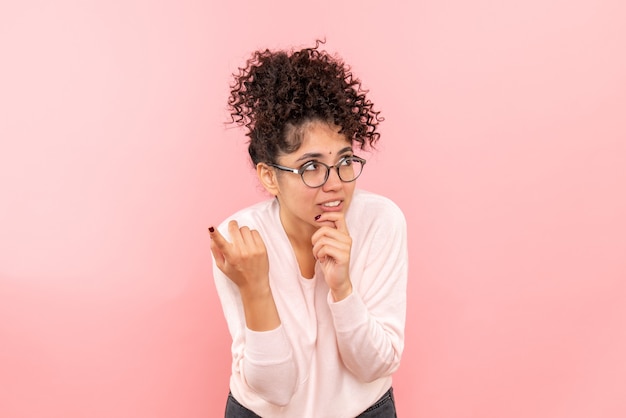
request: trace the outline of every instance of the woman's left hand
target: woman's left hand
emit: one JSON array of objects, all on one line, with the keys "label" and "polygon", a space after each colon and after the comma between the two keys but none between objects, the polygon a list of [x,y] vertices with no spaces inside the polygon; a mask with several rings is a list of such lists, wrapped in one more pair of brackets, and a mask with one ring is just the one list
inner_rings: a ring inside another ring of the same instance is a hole
[{"label": "woman's left hand", "polygon": [[350,255],[352,243],[352,239],[349,234],[345,220],[344,214],[339,212],[324,212],[316,222],[325,223],[312,235],[313,253],[314,257],[319,261],[324,274],[325,280],[329,287],[335,301],[341,301],[352,293],[352,284],[349,277]]}]

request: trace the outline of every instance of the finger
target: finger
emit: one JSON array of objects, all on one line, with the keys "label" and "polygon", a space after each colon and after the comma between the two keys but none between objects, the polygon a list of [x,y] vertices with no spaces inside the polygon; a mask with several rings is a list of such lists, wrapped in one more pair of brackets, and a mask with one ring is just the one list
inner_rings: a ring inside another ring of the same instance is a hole
[{"label": "finger", "polygon": [[236,245],[241,244],[243,240],[242,239],[240,229],[238,224],[236,220],[231,220],[228,224],[228,229],[232,243]]},{"label": "finger", "polygon": [[257,230],[251,230],[251,238],[253,242],[256,246],[258,246],[264,250],[266,249],[265,246],[264,242],[260,234]]},{"label": "finger", "polygon": [[348,233],[347,225],[345,221],[345,215],[341,212],[327,212],[320,214],[316,221],[320,223],[327,222],[332,222],[335,228],[339,230]]},{"label": "finger", "polygon": [[321,227],[312,235],[311,241],[314,246],[320,241],[325,238],[332,240],[346,243],[351,246],[351,237],[347,231],[341,231],[337,229],[330,227]]},{"label": "finger", "polygon": [[349,234],[346,221],[344,216],[342,216],[334,222],[337,229],[338,230],[347,234]]},{"label": "finger", "polygon": [[337,267],[349,265],[349,256],[342,251],[337,251],[336,249],[329,247],[323,247],[318,254],[317,259],[320,263],[329,265],[331,264]]},{"label": "finger", "polygon": [[223,251],[229,243],[228,242],[223,236],[218,229],[212,226],[210,227],[209,228],[209,233],[212,241],[217,247],[218,248]]},{"label": "finger", "polygon": [[239,230],[240,236],[241,234],[242,241],[245,245],[249,245],[254,242],[250,228],[246,226],[242,226]]},{"label": "finger", "polygon": [[252,230],[247,226],[243,226],[239,227],[238,223],[234,220],[229,222],[229,233],[230,233],[233,245],[241,250],[243,250],[251,246],[256,246],[256,240],[253,235],[254,230]]},{"label": "finger", "polygon": [[313,255],[318,259],[320,259],[329,256],[336,259],[341,260],[345,260],[349,259],[350,255],[350,250],[351,248],[349,243],[335,241],[333,240],[322,240],[314,245],[313,250]]},{"label": "finger", "polygon": [[312,238],[313,252],[315,256],[323,247],[334,247],[349,254],[351,250],[352,240],[350,236],[344,233],[331,228],[324,228],[317,231]]},{"label": "finger", "polygon": [[219,269],[222,270],[225,264],[225,258],[221,250],[219,249],[215,240],[212,240],[210,245],[210,249],[212,254]]}]

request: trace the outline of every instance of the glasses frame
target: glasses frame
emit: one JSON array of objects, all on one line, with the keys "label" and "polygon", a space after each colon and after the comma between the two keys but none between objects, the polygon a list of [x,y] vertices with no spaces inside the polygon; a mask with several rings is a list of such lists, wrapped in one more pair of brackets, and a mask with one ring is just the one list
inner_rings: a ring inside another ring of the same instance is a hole
[{"label": "glasses frame", "polygon": [[[299,174],[303,182],[307,187],[314,188],[318,188],[324,186],[328,180],[332,168],[336,169],[340,181],[347,183],[354,182],[362,173],[367,160],[355,155],[342,157],[335,165],[330,166],[320,161],[309,161],[305,163],[299,168],[297,169],[272,163],[266,163],[267,165],[278,169],[284,171],[296,174]],[[305,182],[303,175],[306,171],[306,168],[313,164],[318,164],[327,168],[323,183],[317,186],[311,186]],[[357,161],[361,163],[361,171],[354,179],[348,180],[342,179],[339,170],[342,164],[348,159]]]}]

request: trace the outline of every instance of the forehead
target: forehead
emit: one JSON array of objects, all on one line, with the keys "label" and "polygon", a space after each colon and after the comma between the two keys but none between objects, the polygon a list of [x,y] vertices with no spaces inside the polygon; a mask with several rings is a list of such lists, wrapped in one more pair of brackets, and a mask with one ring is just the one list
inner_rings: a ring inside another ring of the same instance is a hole
[{"label": "forehead", "polygon": [[339,133],[340,127],[336,125],[318,121],[308,123],[302,127],[302,141],[300,147],[293,152],[286,155],[296,159],[305,154],[319,154],[320,156],[329,155],[334,155],[351,150],[351,142],[344,134]]}]

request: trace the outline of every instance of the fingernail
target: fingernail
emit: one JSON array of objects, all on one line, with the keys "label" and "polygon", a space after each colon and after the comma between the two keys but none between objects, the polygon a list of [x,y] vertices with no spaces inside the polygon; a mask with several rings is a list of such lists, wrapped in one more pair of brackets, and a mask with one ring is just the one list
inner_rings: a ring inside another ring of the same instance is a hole
[{"label": "fingernail", "polygon": [[212,233],[214,232],[214,226],[213,228],[212,226],[208,228],[209,232]]},{"label": "fingernail", "polygon": [[318,215],[314,217],[316,218],[314,218],[316,221],[320,219],[321,215],[322,214],[318,214]]}]

